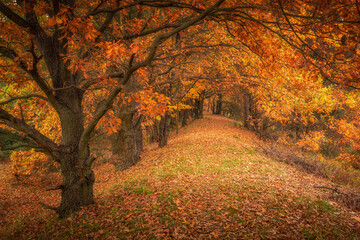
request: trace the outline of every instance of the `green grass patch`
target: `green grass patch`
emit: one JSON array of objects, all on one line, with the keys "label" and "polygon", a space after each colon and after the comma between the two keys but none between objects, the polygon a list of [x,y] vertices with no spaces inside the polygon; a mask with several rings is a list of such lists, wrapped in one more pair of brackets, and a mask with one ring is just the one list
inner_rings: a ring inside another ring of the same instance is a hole
[{"label": "green grass patch", "polygon": [[239,149],[233,146],[226,146],[226,149],[233,153],[239,153],[240,152]]},{"label": "green grass patch", "polygon": [[247,154],[251,155],[255,155],[259,153],[258,152],[256,149],[249,149],[248,151],[247,149]]},{"label": "green grass patch", "polygon": [[152,193],[153,191],[148,187],[150,186],[146,186],[142,185],[142,186],[131,188],[131,191],[135,193],[136,194],[143,194],[147,195]]},{"label": "green grass patch", "polygon": [[338,212],[339,210],[333,206],[324,201],[320,200],[316,200],[314,203],[314,206],[319,209],[320,209],[325,212],[331,213]]}]

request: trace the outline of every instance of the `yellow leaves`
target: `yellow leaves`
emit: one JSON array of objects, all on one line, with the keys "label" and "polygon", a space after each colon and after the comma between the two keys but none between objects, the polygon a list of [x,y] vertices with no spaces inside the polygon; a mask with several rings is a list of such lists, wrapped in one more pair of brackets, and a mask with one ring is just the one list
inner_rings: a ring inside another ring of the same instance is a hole
[{"label": "yellow leaves", "polygon": [[191,100],[198,99],[200,95],[206,88],[206,86],[199,84],[197,84],[197,85],[190,89],[184,98],[184,100],[191,99]]},{"label": "yellow leaves", "polygon": [[360,99],[360,93],[358,92],[348,92],[345,97],[345,103],[349,108],[354,109],[360,109],[359,105]]},{"label": "yellow leaves", "polygon": [[266,83],[266,88],[263,86],[257,87],[258,91],[254,91],[254,93],[259,99],[258,103],[268,117],[281,122],[293,121],[300,122],[305,125],[318,121],[316,114],[321,114],[325,116],[329,115],[335,108],[340,105],[333,88],[324,86],[322,79],[315,75],[302,70],[292,69],[283,69],[283,76],[269,79]]},{"label": "yellow leaves", "polygon": [[360,128],[359,119],[353,120],[354,121],[349,121],[342,119],[344,120],[340,120],[336,121],[332,127],[337,130],[340,134],[342,134],[343,141],[350,144],[350,146],[358,150],[360,149]]},{"label": "yellow leaves", "polygon": [[320,150],[320,146],[323,142],[325,134],[325,132],[323,131],[314,131],[307,134],[300,140],[295,144],[298,146],[304,148],[311,151],[316,151]]},{"label": "yellow leaves", "polygon": [[37,152],[33,149],[26,151],[17,151],[13,152],[10,156],[11,164],[11,170],[13,175],[25,181],[29,181],[28,177],[41,177],[48,169],[52,164],[48,156],[42,153]]},{"label": "yellow leaves", "polygon": [[187,104],[181,103],[179,103],[175,105],[169,105],[168,108],[170,110],[179,110],[188,109],[192,109],[193,107]]},{"label": "yellow leaves", "polygon": [[169,108],[167,107],[168,103],[168,99],[162,94],[155,92],[151,90],[145,90],[141,91],[138,91],[140,92],[135,94],[130,98],[134,101],[140,104],[139,110],[141,115],[143,115],[152,118],[157,118],[161,115],[164,115],[165,111]]},{"label": "yellow leaves", "polygon": [[[56,142],[60,142],[61,136],[60,125],[60,121],[57,114],[50,104],[43,99],[35,98],[28,98],[30,99],[18,100],[6,105],[2,106],[5,110],[11,112],[15,117],[20,118],[24,118],[28,124],[33,126],[37,129],[43,134],[48,137],[52,140]],[[34,94],[43,95],[38,88],[34,83],[29,83],[24,86],[19,86],[12,84],[7,85],[4,89],[6,89],[7,95],[0,95],[0,101],[3,101],[9,98],[9,96],[25,96],[29,94]]]}]

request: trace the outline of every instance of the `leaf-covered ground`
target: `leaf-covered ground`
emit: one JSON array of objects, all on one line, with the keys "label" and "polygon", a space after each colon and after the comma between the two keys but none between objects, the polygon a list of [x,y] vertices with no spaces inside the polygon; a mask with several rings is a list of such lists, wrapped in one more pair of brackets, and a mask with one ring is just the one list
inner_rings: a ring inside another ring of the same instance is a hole
[{"label": "leaf-covered ground", "polygon": [[207,116],[203,119],[194,121],[177,135],[173,135],[165,148],[160,149],[150,145],[144,153],[141,163],[124,172],[116,172],[111,164],[102,164],[95,168],[97,179],[95,188],[96,204],[86,208],[66,219],[58,220],[50,210],[44,210],[37,202],[42,201],[50,205],[59,202],[58,193],[44,192],[44,185],[50,185],[59,180],[55,177],[50,181],[33,186],[16,185],[6,177],[8,169],[6,165],[1,166],[0,203],[0,238],[21,239],[147,239],[360,239],[360,215],[330,200],[332,193],[326,190],[314,188],[314,185],[333,186],[330,181],[302,172],[291,166],[268,158],[258,151],[254,142],[256,136],[235,126],[233,122],[225,118],[217,116]]}]

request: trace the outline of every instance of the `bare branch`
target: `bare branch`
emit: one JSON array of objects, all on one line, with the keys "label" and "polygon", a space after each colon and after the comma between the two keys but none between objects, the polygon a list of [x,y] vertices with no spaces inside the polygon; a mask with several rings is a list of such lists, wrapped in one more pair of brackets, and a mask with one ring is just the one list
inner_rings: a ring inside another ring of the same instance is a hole
[{"label": "bare branch", "polygon": [[151,29],[144,31],[141,32],[137,34],[127,35],[123,36],[122,39],[128,40],[133,39],[139,37],[145,36],[151,34],[170,28],[176,28],[180,26],[180,24],[167,24],[162,26],[161,26],[157,28]]},{"label": "bare branch", "polygon": [[53,188],[46,189],[46,191],[49,191],[60,190],[64,189],[64,186],[63,185],[59,185]]},{"label": "bare branch", "polygon": [[325,189],[327,189],[335,192],[339,194],[343,193],[337,188],[332,188],[324,186],[314,186],[314,188]]},{"label": "bare branch", "polygon": [[94,8],[94,10],[87,15],[87,17],[94,16],[103,13],[110,13],[115,14],[115,13],[120,11],[124,9],[126,9],[137,5],[142,1],[136,1],[136,2],[123,6],[115,8],[103,8],[99,9],[100,5]]},{"label": "bare branch", "polygon": [[33,127],[29,125],[24,121],[20,119],[13,116],[6,111],[0,108],[0,119],[2,123],[10,127],[26,134],[38,145],[47,152],[51,154],[55,157],[58,156],[56,152],[58,148],[58,145]]},{"label": "bare branch", "polygon": [[4,14],[4,15],[16,24],[21,27],[25,28],[29,28],[30,26],[28,22],[13,11],[7,6],[2,2],[0,0],[0,12]]},{"label": "bare branch", "polygon": [[156,52],[159,45],[164,42],[164,41],[177,33],[182,31],[191,26],[204,19],[208,15],[223,2],[225,1],[223,0],[219,0],[216,4],[202,12],[199,16],[182,24],[182,25],[176,28],[169,32],[161,34],[157,36],[153,43],[151,47],[147,58],[143,61],[137,64],[133,67],[134,71],[142,67],[149,65],[154,58]]},{"label": "bare branch", "polygon": [[21,142],[28,145],[34,146],[37,144],[34,141],[26,136],[21,136],[21,135],[2,128],[0,128],[0,135],[5,135],[11,139],[16,141]]},{"label": "bare branch", "polygon": [[20,59],[18,55],[14,50],[1,46],[0,47],[0,53],[4,56],[18,64],[20,68],[31,76],[37,84],[47,97],[47,101],[49,101],[52,106],[56,109],[58,109],[58,104],[52,92],[46,82],[40,75],[36,68],[34,68],[30,70],[29,69],[26,63]]},{"label": "bare branch", "polygon": [[23,96],[13,97],[7,100],[0,102],[0,105],[4,105],[12,102],[17,100],[24,99],[35,98],[39,98],[43,100],[47,101],[49,100],[45,97],[37,94],[28,94],[30,95]]}]

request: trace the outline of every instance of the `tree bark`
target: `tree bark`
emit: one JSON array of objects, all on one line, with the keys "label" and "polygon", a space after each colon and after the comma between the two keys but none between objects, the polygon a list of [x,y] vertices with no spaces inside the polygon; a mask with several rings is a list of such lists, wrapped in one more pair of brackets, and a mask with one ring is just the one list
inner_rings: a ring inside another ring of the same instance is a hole
[{"label": "tree bark", "polygon": [[[119,109],[118,116],[122,120],[121,127],[112,137],[112,146],[113,154],[118,157],[114,163],[116,170],[122,171],[127,169],[139,162],[141,159],[141,155],[143,148],[143,138],[141,126],[137,121],[140,121],[139,117],[135,117],[136,111],[136,103],[132,102],[124,105]],[[124,93],[135,92],[136,90],[136,81],[132,81],[127,84],[124,88]]]},{"label": "tree bark", "polygon": [[243,114],[243,124],[246,129],[250,129],[251,127],[250,121],[251,111],[251,96],[247,91],[244,95],[244,109]]},{"label": "tree bark", "polygon": [[61,194],[61,201],[60,206],[55,210],[61,218],[65,217],[72,212],[80,209],[80,207],[89,205],[94,203],[93,187],[95,180],[95,175],[90,166],[88,165],[83,168],[78,165],[78,159],[77,148],[73,153],[68,146],[66,151],[62,150],[61,170],[63,178],[63,182],[61,186],[62,193]]},{"label": "tree bark", "polygon": [[158,146],[161,148],[167,145],[168,141],[169,132],[170,128],[170,123],[171,119],[170,115],[167,110],[165,114],[161,119],[159,129],[159,142]]},{"label": "tree bark", "polygon": [[183,109],[182,112],[182,122],[181,120],[182,124],[182,127],[185,127],[187,125],[188,115],[189,117],[188,111],[190,110],[186,109]]},{"label": "tree bark", "polygon": [[159,140],[159,130],[160,132],[159,127],[160,123],[159,121],[155,121],[153,125],[148,128],[149,130],[150,138],[150,142],[153,143],[158,142]]},{"label": "tree bark", "polygon": [[216,112],[216,110],[215,105],[216,107],[215,97],[214,99],[213,97],[211,106],[212,114],[215,114]]},{"label": "tree bark", "polygon": [[195,105],[193,111],[194,109],[194,119],[199,119],[203,118],[203,106],[204,100],[201,96],[200,98],[195,100]]},{"label": "tree bark", "polygon": [[125,114],[127,115],[122,117],[122,124],[121,129],[114,135],[112,140],[113,150],[113,154],[117,155],[117,158],[114,164],[115,164],[116,170],[122,171],[127,169],[139,162],[141,159],[141,154],[143,145],[142,134],[142,128],[134,126],[133,121],[131,114]]},{"label": "tree bark", "polygon": [[216,109],[215,114],[219,114],[220,115],[222,111],[222,94],[218,94],[218,97],[216,103]]},{"label": "tree bark", "polygon": [[59,114],[61,120],[62,132],[62,143],[59,148],[60,166],[63,179],[61,186],[61,201],[60,206],[55,210],[61,218],[65,217],[70,213],[79,209],[83,206],[89,205],[94,203],[93,187],[95,180],[95,175],[91,168],[93,160],[90,156],[89,148],[87,145],[86,156],[81,157],[78,144],[84,129],[81,101],[81,97],[79,95],[75,95],[68,94],[70,100],[71,98],[71,103],[66,103],[71,107],[71,111],[67,108],[62,109]]}]

